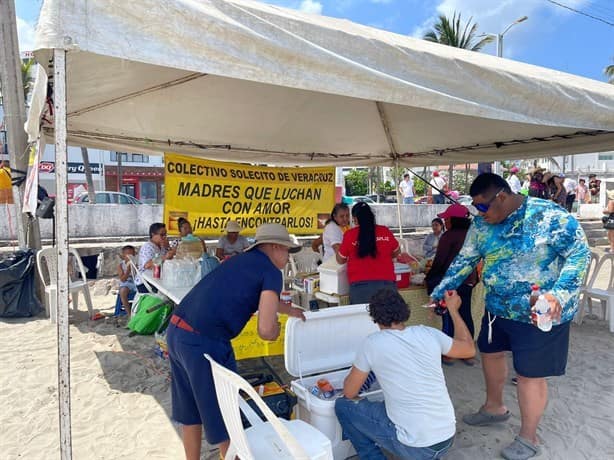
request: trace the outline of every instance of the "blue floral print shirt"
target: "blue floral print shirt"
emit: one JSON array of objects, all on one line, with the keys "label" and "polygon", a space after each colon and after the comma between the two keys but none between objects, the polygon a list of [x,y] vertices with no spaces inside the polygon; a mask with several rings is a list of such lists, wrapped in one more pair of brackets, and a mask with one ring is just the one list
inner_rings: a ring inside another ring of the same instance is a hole
[{"label": "blue floral print shirt", "polygon": [[590,253],[584,232],[576,219],[555,203],[543,199],[528,197],[521,206],[500,223],[494,225],[486,223],[482,217],[475,217],[466,237],[463,247],[450,266],[441,282],[430,295],[435,299],[442,299],[446,290],[458,288],[481,260],[485,260],[481,277],[485,287],[485,308],[492,314],[505,318],[522,322],[531,323],[529,300],[532,284],[538,284],[543,292],[549,292],[557,298],[562,308],[560,324],[570,321],[576,312],[580,288],[586,274]]}]

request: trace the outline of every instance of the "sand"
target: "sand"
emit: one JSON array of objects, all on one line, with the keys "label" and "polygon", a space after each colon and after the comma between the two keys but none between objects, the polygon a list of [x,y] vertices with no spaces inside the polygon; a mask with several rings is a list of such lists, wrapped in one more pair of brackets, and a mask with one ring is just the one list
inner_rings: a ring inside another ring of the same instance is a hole
[{"label": "sand", "polygon": [[[178,427],[170,420],[170,376],[168,363],[153,354],[153,337],[129,337],[128,330],[111,318],[89,322],[84,311],[71,315],[71,362],[73,459],[180,459],[184,456]],[[56,328],[43,316],[31,319],[0,319],[0,348],[2,352],[2,369],[0,373],[0,453],[0,458],[10,460],[59,459]],[[567,376],[549,379],[550,399],[538,434],[545,445],[542,459],[614,459],[614,354],[612,350],[614,335],[610,334],[604,321],[592,317],[579,326],[573,324]],[[462,415],[478,408],[483,398],[484,386],[480,366],[470,367],[457,363],[444,369],[448,386],[457,414],[457,439],[447,458],[480,460],[499,458],[499,450],[512,440],[520,424],[515,387],[510,382],[505,389],[505,399],[513,415],[509,422],[496,427],[475,428],[461,422]],[[111,315],[114,295],[94,295],[94,308]],[[217,450],[204,446],[202,459],[217,459]],[[283,362],[275,358],[274,365]]]}]

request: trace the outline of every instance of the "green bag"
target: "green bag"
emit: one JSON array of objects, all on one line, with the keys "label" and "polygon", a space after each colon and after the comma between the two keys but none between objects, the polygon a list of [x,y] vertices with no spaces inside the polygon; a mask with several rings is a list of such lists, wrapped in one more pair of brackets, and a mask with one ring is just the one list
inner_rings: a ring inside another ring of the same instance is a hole
[{"label": "green bag", "polygon": [[170,315],[172,309],[172,305],[170,300],[155,295],[145,294],[139,297],[138,302],[132,307],[133,314],[127,326],[131,330],[137,334],[144,335],[150,335],[157,331]]}]

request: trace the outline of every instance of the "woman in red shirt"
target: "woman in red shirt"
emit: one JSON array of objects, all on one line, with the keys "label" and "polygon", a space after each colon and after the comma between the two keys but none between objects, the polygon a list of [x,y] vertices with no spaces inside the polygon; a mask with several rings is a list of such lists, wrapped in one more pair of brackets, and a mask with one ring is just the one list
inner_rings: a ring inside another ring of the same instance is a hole
[{"label": "woman in red shirt", "polygon": [[364,202],[359,202],[353,206],[351,212],[355,226],[344,233],[343,239],[336,255],[337,261],[341,264],[347,263],[347,273],[350,286],[350,304],[368,303],[373,295],[382,288],[388,288],[396,291],[396,287],[393,258],[400,254],[400,247],[395,237],[387,227],[376,224],[374,215],[369,205]]}]

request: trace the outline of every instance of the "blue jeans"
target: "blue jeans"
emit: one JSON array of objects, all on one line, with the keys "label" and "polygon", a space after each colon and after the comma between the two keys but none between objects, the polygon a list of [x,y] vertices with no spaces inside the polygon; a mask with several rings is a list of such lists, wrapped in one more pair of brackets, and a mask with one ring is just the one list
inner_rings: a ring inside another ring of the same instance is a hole
[{"label": "blue jeans", "polygon": [[432,196],[433,200],[433,204],[444,204],[445,202],[445,196],[442,194],[433,194]]},{"label": "blue jeans", "polygon": [[395,424],[387,417],[384,402],[371,402],[366,399],[352,400],[345,398],[338,398],[335,403],[335,411],[342,428],[344,439],[349,439],[356,450],[361,460],[387,460],[382,451],[384,449],[403,459],[425,460],[442,458],[452,445],[454,437],[430,447],[410,447],[400,442],[397,438]]},{"label": "blue jeans", "polygon": [[413,196],[411,197],[404,197],[403,200],[403,204],[414,204],[414,198]]}]

